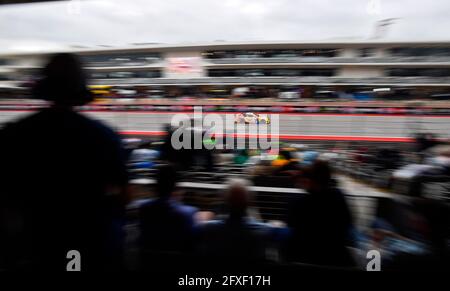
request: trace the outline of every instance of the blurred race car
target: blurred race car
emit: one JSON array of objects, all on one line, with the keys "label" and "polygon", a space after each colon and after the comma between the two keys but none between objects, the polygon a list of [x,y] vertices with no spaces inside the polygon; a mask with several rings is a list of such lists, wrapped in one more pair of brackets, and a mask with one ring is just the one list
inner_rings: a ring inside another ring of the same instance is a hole
[{"label": "blurred race car", "polygon": [[240,113],[235,116],[235,124],[241,123],[250,124],[270,124],[270,118],[266,115],[262,115],[250,112],[246,112],[248,113]]}]

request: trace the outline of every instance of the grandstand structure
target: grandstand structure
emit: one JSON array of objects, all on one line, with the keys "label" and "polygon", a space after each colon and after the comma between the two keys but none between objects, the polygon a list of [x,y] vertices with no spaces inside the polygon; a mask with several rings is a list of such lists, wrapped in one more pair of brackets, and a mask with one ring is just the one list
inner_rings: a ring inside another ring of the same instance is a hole
[{"label": "grandstand structure", "polygon": [[[65,50],[79,54],[85,63],[91,85],[102,85],[120,89],[124,92],[131,89],[137,96],[156,97],[205,96],[223,98],[234,96],[284,98],[332,98],[347,97],[357,99],[385,98],[416,99],[428,97],[442,99],[448,98],[450,82],[450,42],[390,42],[371,40],[370,41],[310,42],[221,42],[170,45],[164,44],[147,44],[119,47],[72,48]],[[3,92],[29,86],[38,76],[39,69],[52,52],[6,54],[0,55],[0,87]]]}]

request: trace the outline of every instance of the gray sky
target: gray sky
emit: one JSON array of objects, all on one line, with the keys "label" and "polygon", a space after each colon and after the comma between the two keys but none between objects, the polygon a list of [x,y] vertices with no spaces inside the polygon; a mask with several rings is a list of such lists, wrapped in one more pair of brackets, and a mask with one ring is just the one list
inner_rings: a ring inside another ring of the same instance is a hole
[{"label": "gray sky", "polygon": [[198,42],[219,40],[232,41],[261,40],[327,40],[346,39],[361,40],[368,39],[373,34],[375,21],[386,18],[400,18],[390,28],[383,40],[450,40],[450,1],[444,0],[253,0],[80,0],[0,6],[0,51],[31,51],[43,49],[56,49],[70,45],[122,45],[147,42],[172,43]]}]

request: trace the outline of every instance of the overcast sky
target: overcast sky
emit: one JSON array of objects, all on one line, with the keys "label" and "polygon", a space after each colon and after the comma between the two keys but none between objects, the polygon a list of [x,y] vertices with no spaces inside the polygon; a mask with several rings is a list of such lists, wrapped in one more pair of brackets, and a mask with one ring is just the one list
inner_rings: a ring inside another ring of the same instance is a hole
[{"label": "overcast sky", "polygon": [[450,40],[450,0],[255,0],[72,0],[57,2],[11,5],[0,5],[0,51],[17,51],[50,50],[75,45],[125,45],[133,43],[176,43],[214,41],[218,40],[233,41],[260,40],[338,40],[343,39],[360,40],[369,39],[373,34],[376,21],[387,18],[398,18],[384,36],[382,40]]}]

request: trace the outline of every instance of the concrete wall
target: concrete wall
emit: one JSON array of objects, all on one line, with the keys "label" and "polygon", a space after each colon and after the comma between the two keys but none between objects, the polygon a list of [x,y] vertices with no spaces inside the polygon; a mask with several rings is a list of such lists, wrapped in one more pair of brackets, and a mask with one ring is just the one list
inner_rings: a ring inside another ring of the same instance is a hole
[{"label": "concrete wall", "polygon": [[44,67],[46,60],[47,62],[47,58],[42,56],[25,56],[23,57],[15,57],[8,59],[10,60],[10,64],[9,65],[15,66],[34,67]]},{"label": "concrete wall", "polygon": [[343,67],[338,70],[337,73],[336,77],[357,78],[383,77],[384,75],[384,70],[383,68],[375,67]]},{"label": "concrete wall", "polygon": [[343,48],[338,55],[338,57],[352,58],[357,57],[358,57],[358,49],[352,48]]}]

